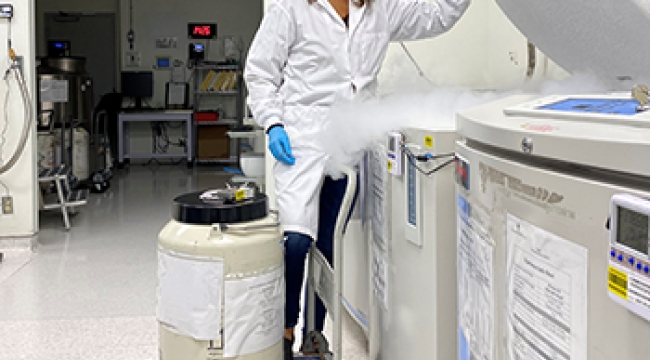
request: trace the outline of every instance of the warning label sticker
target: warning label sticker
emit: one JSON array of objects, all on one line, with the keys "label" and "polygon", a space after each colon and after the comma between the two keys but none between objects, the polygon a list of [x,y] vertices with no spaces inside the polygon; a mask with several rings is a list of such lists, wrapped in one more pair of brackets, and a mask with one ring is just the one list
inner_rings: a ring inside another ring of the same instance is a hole
[{"label": "warning label sticker", "polygon": [[628,275],[625,273],[609,265],[608,276],[608,290],[612,293],[618,296],[627,301],[628,299]]}]

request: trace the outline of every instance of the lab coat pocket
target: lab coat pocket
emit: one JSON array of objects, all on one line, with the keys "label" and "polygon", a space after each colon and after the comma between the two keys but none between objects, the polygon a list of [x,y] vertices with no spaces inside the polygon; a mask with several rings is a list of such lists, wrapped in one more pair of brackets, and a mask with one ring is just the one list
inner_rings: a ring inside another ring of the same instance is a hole
[{"label": "lab coat pocket", "polygon": [[381,32],[379,33],[368,33],[362,34],[360,41],[361,43],[361,62],[360,66],[361,72],[365,75],[376,75],[379,71],[382,63],[386,54],[388,43],[388,33]]}]

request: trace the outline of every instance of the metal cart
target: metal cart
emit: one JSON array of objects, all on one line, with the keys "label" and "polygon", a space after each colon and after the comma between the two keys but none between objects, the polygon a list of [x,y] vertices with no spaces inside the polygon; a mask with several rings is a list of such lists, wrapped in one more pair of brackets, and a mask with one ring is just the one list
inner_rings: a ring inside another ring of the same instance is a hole
[{"label": "metal cart", "polygon": [[[307,301],[307,337],[304,348],[309,350],[311,345],[311,352],[316,352],[318,356],[296,356],[296,359],[342,360],[342,337],[343,331],[342,322],[344,309],[342,292],[343,286],[343,251],[342,240],[344,236],[347,219],[354,202],[357,186],[357,174],[352,168],[348,168],[343,171],[348,180],[346,191],[337,220],[334,235],[334,254],[333,259],[334,267],[330,266],[324,255],[313,244],[309,252],[308,281],[309,287]],[[333,319],[333,332],[331,348],[323,336],[314,331],[315,327],[315,313],[316,295],[320,298]]]}]

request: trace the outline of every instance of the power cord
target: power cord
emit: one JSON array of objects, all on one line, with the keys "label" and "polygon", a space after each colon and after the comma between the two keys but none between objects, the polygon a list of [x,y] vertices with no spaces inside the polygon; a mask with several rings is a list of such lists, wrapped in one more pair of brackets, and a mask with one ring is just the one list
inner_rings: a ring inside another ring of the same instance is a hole
[{"label": "power cord", "polygon": [[[422,155],[416,155],[404,144],[402,144],[402,148],[404,153],[407,157],[409,163],[413,166],[421,173],[426,176],[430,176],[440,171],[446,167],[454,163],[456,159],[456,153],[451,153],[435,155],[429,153]],[[426,162],[439,160],[452,158],[428,171],[422,169],[418,164],[418,162]]]}]

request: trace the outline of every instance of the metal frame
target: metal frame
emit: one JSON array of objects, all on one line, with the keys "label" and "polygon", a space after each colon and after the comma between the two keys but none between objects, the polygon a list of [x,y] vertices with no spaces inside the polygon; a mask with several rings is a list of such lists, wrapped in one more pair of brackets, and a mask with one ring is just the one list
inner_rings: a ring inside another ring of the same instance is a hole
[{"label": "metal frame", "polygon": [[61,165],[53,169],[44,169],[39,175],[39,183],[54,183],[56,190],[56,200],[52,202],[46,202],[41,193],[41,208],[45,210],[61,209],[66,230],[70,230],[71,226],[69,217],[75,207],[86,205],[88,198],[88,190],[79,190],[73,191],[70,186],[68,180],[71,170],[64,165]]},{"label": "metal frame", "polygon": [[[176,158],[183,157],[187,159],[188,163],[192,163],[194,156],[193,151],[194,147],[193,120],[192,112],[189,110],[170,110],[168,111],[157,111],[145,112],[123,113],[119,113],[118,130],[118,150],[119,154],[118,161],[120,165],[123,164],[125,159],[139,159],[162,158]],[[129,123],[134,122],[167,122],[169,121],[177,121],[186,122],[186,139],[187,137],[186,152],[183,154],[129,154],[130,145],[129,128]]]},{"label": "metal frame", "polygon": [[345,194],[337,220],[335,228],[333,245],[334,249],[334,269],[330,266],[323,254],[318,249],[314,243],[309,252],[308,281],[309,287],[307,301],[307,333],[315,329],[315,307],[316,295],[321,299],[332,316],[334,324],[332,344],[331,348],[333,353],[332,360],[342,360],[342,312],[344,308],[343,299],[343,250],[342,241],[344,234],[347,217],[353,204],[357,186],[357,174],[352,168],[347,168],[343,171],[347,178],[348,182]]}]

